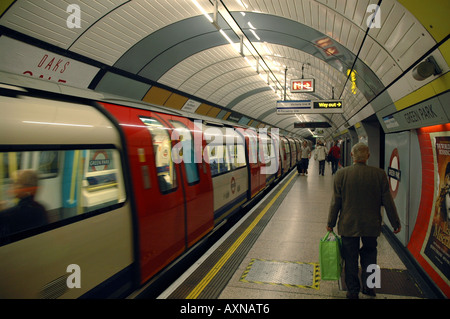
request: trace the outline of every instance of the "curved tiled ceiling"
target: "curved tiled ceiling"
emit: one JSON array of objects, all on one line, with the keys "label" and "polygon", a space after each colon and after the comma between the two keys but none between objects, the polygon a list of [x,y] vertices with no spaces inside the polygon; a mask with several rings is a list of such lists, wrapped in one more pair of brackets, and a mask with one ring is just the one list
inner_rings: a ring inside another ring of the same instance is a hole
[{"label": "curved tiled ceiling", "polygon": [[[408,10],[395,0],[382,0],[380,7],[380,27],[368,29],[367,19],[372,12],[367,9],[369,5],[379,3],[372,0],[218,0],[219,17],[217,22],[222,31],[207,20],[196,3],[212,17],[215,0],[134,0],[70,1],[81,6],[82,27],[73,29],[66,28],[67,2],[52,0],[17,0],[0,19],[0,24],[5,27],[109,66],[169,87],[244,115],[304,136],[311,135],[307,129],[293,129],[293,123],[300,121],[328,121],[333,126],[327,131],[328,135],[340,128],[364,108],[369,116],[374,113],[370,102],[424,54],[438,42]],[[275,105],[283,93],[276,84],[284,85],[286,66],[288,79],[315,78],[317,90],[310,94],[288,94],[287,99],[330,99],[334,93],[334,97],[344,99],[344,114],[329,114],[277,115]],[[249,51],[250,47],[255,48],[260,59],[270,66],[272,76],[257,73],[256,64]],[[250,42],[249,48],[245,53],[247,60],[239,53],[239,36],[241,32]],[[351,83],[347,79],[347,71],[353,67],[356,72],[356,93],[352,92]],[[417,84],[404,81],[402,95],[406,94],[417,88]],[[321,47],[321,41],[326,42],[326,48]]]}]

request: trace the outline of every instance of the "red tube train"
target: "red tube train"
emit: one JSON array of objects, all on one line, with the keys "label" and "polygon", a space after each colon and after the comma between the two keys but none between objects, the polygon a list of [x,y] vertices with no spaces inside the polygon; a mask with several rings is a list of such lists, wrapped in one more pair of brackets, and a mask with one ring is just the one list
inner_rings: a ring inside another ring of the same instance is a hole
[{"label": "red tube train", "polygon": [[277,135],[275,129],[269,134],[228,122],[197,116],[193,114],[137,102],[110,99],[91,91],[78,90],[45,82],[45,92],[37,88],[44,82],[8,75],[0,86],[0,223],[0,298],[118,298],[126,296],[147,282],[206,235],[294,167],[299,159],[300,140]]}]

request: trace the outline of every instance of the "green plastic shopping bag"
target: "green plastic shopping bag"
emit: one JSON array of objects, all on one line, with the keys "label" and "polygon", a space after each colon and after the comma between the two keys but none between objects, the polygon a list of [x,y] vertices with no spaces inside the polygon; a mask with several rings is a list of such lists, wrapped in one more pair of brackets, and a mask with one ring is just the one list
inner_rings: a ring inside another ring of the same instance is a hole
[{"label": "green plastic shopping bag", "polygon": [[[339,280],[341,273],[342,266],[341,259],[341,238],[333,232],[328,231],[326,235],[320,240],[319,249],[319,258],[321,277],[322,280]],[[329,236],[331,232],[333,236]]]}]

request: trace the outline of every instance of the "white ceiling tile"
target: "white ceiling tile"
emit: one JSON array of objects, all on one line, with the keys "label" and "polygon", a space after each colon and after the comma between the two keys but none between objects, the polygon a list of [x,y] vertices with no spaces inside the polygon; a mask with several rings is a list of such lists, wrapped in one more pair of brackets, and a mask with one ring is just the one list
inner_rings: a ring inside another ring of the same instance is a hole
[{"label": "white ceiling tile", "polygon": [[1,17],[0,24],[7,27],[38,39],[63,48],[68,49],[77,38],[88,28],[99,19],[125,1],[106,1],[101,5],[94,1],[85,0],[81,1],[73,1],[73,3],[80,5],[81,28],[69,28],[66,21],[71,13],[66,12],[68,7],[72,2],[53,0],[42,0],[38,1],[28,0],[19,0]]}]

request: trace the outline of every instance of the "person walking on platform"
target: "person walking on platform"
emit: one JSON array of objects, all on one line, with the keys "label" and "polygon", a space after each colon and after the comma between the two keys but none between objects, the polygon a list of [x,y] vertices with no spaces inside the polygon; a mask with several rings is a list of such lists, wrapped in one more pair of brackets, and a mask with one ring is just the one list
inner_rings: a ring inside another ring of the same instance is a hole
[{"label": "person walking on platform", "polygon": [[325,164],[326,157],[328,152],[322,141],[320,141],[317,143],[318,145],[315,150],[315,153],[314,158],[319,161],[319,176],[324,176]]},{"label": "person walking on platform", "polygon": [[309,165],[309,161],[311,154],[311,150],[309,146],[307,141],[303,141],[301,148],[301,159],[300,164],[297,166],[298,172],[301,175],[309,174],[307,170]]},{"label": "person walking on platform", "polygon": [[[362,273],[363,293],[372,296],[376,295],[374,289],[367,287],[367,279],[370,273],[367,272],[367,267],[372,264],[377,265],[377,238],[380,234],[382,221],[381,206],[385,208],[387,216],[396,234],[401,231],[400,221],[394,201],[390,192],[386,173],[382,169],[365,165],[370,155],[369,148],[365,143],[358,143],[353,146],[351,153],[353,160],[353,165],[337,171],[334,180],[334,189],[327,224],[327,230],[332,231],[338,219],[338,232],[342,239],[342,256],[344,260],[345,282],[348,290],[346,298],[357,299],[360,289],[360,284],[358,276],[358,255],[360,259]],[[360,249],[360,241],[362,241],[362,246]]]},{"label": "person walking on platform", "polygon": [[334,175],[338,169],[338,167],[340,156],[340,149],[337,141],[335,141],[330,149],[329,153],[327,154],[331,157],[332,171],[332,175]]}]

